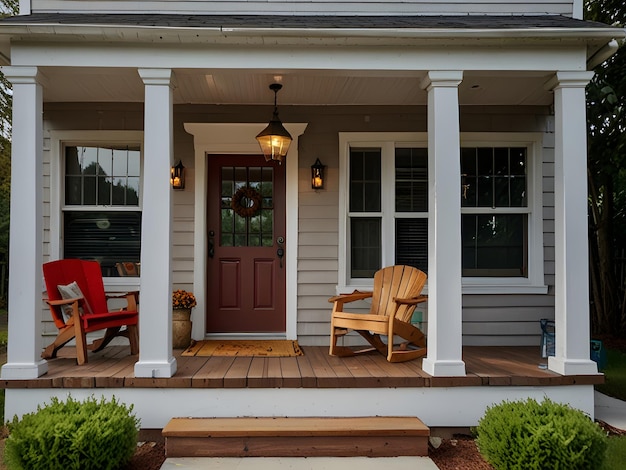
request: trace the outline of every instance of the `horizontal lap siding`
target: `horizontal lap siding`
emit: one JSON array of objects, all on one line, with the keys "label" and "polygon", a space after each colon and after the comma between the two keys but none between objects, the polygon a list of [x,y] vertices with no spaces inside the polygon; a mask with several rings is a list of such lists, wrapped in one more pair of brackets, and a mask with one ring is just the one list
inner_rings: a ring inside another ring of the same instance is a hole
[{"label": "horizontal lap siding", "polygon": [[247,14],[262,13],[295,14],[422,14],[440,15],[445,14],[532,14],[540,15],[553,14],[572,16],[573,0],[524,2],[517,0],[486,0],[476,1],[458,0],[454,1],[444,0],[418,0],[396,1],[366,0],[357,2],[347,1],[314,1],[300,0],[282,1],[234,0],[228,1],[174,0],[152,1],[94,0],[88,2],[73,0],[32,0],[32,12],[87,12],[91,11],[121,13],[183,13],[206,14]]},{"label": "horizontal lap siding", "polygon": [[[299,341],[304,345],[328,345],[331,305],[327,299],[336,294],[340,250],[345,248],[338,246],[339,194],[338,132],[395,131],[413,131],[422,132],[426,130],[424,107],[403,108],[398,110],[388,107],[286,107],[280,111],[284,122],[309,122],[307,130],[300,139],[298,184],[299,188],[298,249],[297,332]],[[549,287],[549,295],[464,295],[463,300],[463,340],[466,345],[536,345],[539,340],[539,318],[553,318],[554,250],[554,162],[553,139],[550,133],[544,133],[543,172],[545,282]],[[173,264],[175,287],[189,289],[193,286],[194,238],[194,199],[193,138],[182,129],[183,122],[206,122],[208,115],[213,122],[228,121],[234,113],[245,111],[249,122],[262,122],[267,119],[267,108],[218,107],[185,105],[175,107],[175,155],[184,161],[187,171],[186,190],[174,192]],[[553,127],[546,109],[534,107],[511,108],[478,106],[461,108],[461,129],[465,132],[542,132]],[[118,128],[122,121],[128,130],[142,128],[141,105],[105,105],[102,114],[90,109],[88,105],[56,104],[46,106],[47,129]],[[310,166],[318,156],[325,166],[325,190],[313,191],[310,185]],[[49,213],[51,209],[46,202],[45,240],[44,253],[50,253]],[[46,308],[42,304],[42,317],[46,320],[43,329],[47,333],[54,331]],[[46,196],[50,193],[49,178],[45,178]],[[50,158],[47,150],[44,155],[48,171]],[[369,123],[364,121],[364,115],[373,117]],[[379,114],[384,113],[384,119],[375,118]],[[120,122],[119,115],[128,117]],[[427,328],[427,314],[423,326]]]}]

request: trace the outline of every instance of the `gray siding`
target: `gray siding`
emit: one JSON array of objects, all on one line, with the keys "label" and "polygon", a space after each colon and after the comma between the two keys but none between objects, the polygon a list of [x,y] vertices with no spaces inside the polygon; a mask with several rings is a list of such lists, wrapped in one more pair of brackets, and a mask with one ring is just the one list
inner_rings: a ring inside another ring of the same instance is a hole
[{"label": "gray siding", "polygon": [[394,1],[374,0],[356,2],[344,1],[318,1],[296,0],[283,1],[235,0],[210,1],[190,0],[154,0],[150,1],[94,0],[88,2],[75,0],[32,0],[32,12],[82,12],[145,13],[238,14],[272,13],[283,14],[327,14],[331,15],[404,14],[425,14],[429,15],[500,14],[539,15],[552,14],[572,16],[573,0],[560,0],[524,2],[519,0],[484,0],[478,1],[420,0]]},{"label": "gray siding", "polygon": [[[327,345],[329,336],[330,297],[335,295],[338,278],[338,259],[342,248],[338,244],[339,157],[338,132],[426,132],[426,107],[298,107],[282,106],[281,119],[285,122],[309,122],[307,129],[300,141],[298,248],[297,334],[302,345]],[[549,285],[549,295],[463,295],[463,340],[465,345],[539,345],[539,319],[554,316],[554,202],[552,118],[547,107],[473,107],[461,107],[461,132],[540,132],[544,133],[543,175],[545,283]],[[174,235],[173,258],[175,288],[190,289],[193,283],[194,175],[193,163],[194,159],[193,138],[182,129],[185,122],[262,122],[267,120],[267,107],[181,105],[175,107],[175,126],[174,135],[176,159],[181,158],[188,170],[185,191],[174,191]],[[115,129],[120,130],[140,130],[143,126],[141,104],[56,104],[45,105],[45,130]],[[315,192],[310,185],[310,166],[318,156],[326,168],[326,189]],[[48,256],[50,244],[49,215],[52,208],[46,202],[45,241],[44,253]],[[47,312],[42,310],[46,334],[54,331]],[[49,202],[50,182],[47,170],[45,194]],[[45,169],[49,169],[50,153],[45,151]],[[368,123],[363,115],[371,116]]]}]

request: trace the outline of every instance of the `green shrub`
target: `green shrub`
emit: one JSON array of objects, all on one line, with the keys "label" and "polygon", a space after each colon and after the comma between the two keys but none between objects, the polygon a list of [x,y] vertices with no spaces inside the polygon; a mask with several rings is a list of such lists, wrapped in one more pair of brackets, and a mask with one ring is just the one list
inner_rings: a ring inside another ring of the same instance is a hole
[{"label": "green shrub", "polygon": [[541,404],[531,398],[526,401],[506,402],[488,408],[476,429],[476,443],[482,455],[496,470],[509,469],[538,470],[542,469],[565,470],[599,468],[604,458],[607,445],[607,437],[602,429],[579,410],[545,399]]},{"label": "green shrub", "polygon": [[53,397],[51,404],[38,408],[37,412],[24,415],[20,421],[16,417],[8,424],[9,434],[5,446],[5,460],[10,470],[26,469],[31,470],[43,469],[50,470],[95,470],[116,469],[128,462],[135,452],[139,425],[139,421],[132,413],[132,408],[117,402],[114,397],[110,402],[103,398],[99,401],[92,397],[82,402],[75,401],[70,396],[65,403]]}]

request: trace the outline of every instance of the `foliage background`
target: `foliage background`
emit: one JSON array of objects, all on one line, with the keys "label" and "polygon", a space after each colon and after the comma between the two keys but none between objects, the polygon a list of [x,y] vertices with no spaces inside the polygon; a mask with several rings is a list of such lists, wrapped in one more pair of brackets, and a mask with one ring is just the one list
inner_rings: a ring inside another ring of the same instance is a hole
[{"label": "foliage background", "polygon": [[[587,116],[589,133],[588,142],[590,282],[591,317],[593,334],[626,335],[626,141],[626,116],[624,111],[626,96],[626,49],[622,46],[616,54],[595,69],[596,74],[587,88]],[[626,4],[621,0],[585,0],[585,19],[623,27],[626,22]]]}]

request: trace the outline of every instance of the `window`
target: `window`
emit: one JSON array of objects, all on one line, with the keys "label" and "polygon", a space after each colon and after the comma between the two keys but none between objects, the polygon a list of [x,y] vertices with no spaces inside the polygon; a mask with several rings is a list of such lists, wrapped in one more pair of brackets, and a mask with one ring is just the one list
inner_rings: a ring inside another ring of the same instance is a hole
[{"label": "window", "polygon": [[527,193],[527,149],[523,147],[463,147],[461,151],[462,263],[463,276],[499,277],[528,277],[528,218],[529,214]]},{"label": "window", "polygon": [[62,248],[64,257],[96,260],[100,262],[104,276],[111,277],[121,275],[122,270],[118,273],[117,263],[139,263],[140,257],[141,227],[140,193],[141,171],[141,153],[139,145],[88,144],[88,145],[63,145],[63,161],[64,193],[62,197]]},{"label": "window", "polygon": [[[528,133],[462,133],[461,137],[460,162],[461,199],[460,203],[463,293],[547,293],[543,278],[544,260],[543,232],[541,135]],[[381,267],[393,264],[408,264],[428,272],[428,196],[429,192],[427,134],[423,133],[340,133],[340,172],[342,178],[340,196],[340,245],[347,248],[339,253],[340,292],[371,285],[374,272]]]},{"label": "window", "polygon": [[346,199],[347,213],[345,221],[347,247],[346,284],[370,285],[375,272],[382,267],[392,264],[406,264],[427,271],[428,202],[427,155],[426,142],[421,138],[418,142],[346,142],[347,153],[344,165],[346,170],[347,190]]}]

